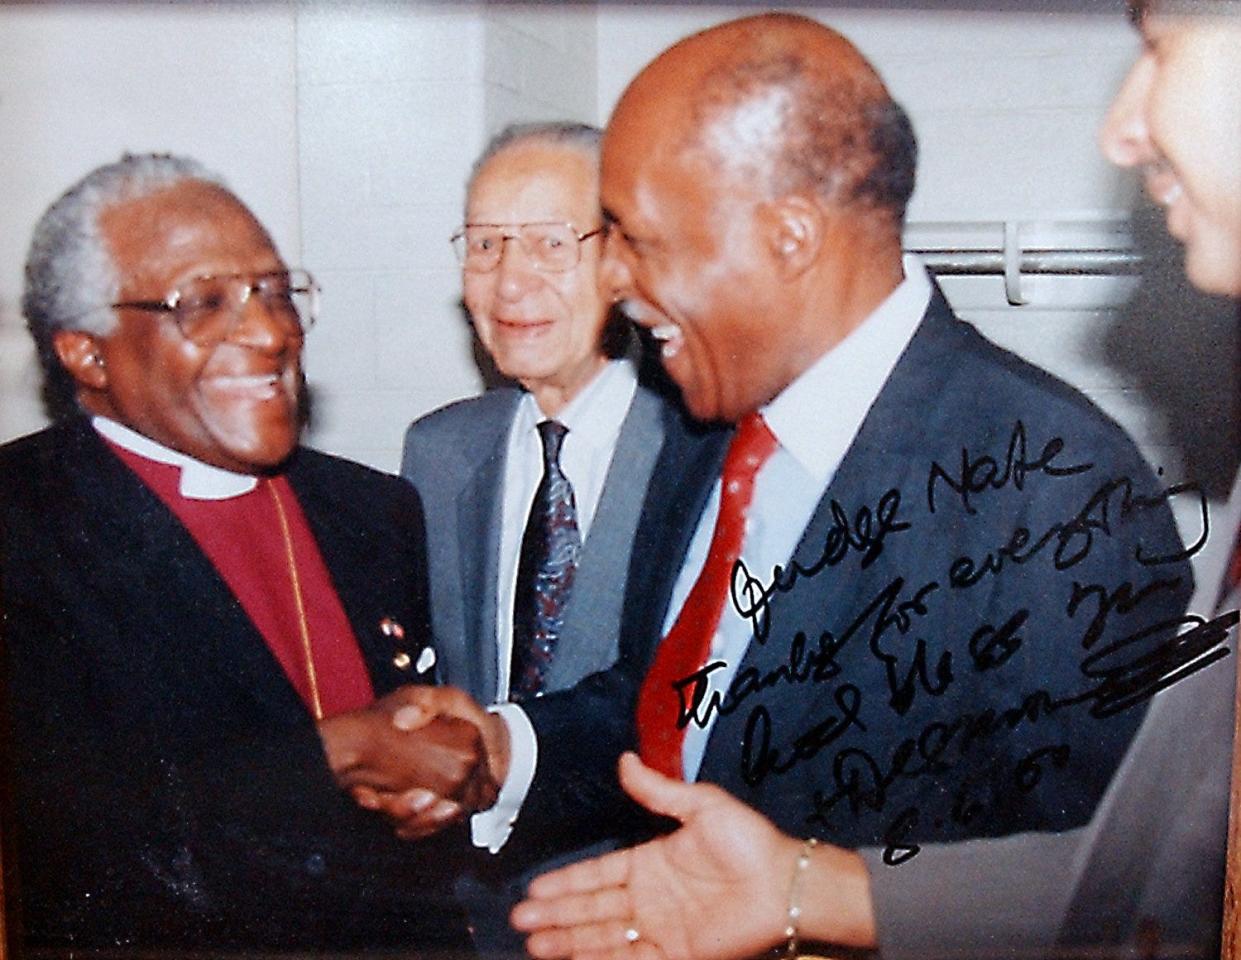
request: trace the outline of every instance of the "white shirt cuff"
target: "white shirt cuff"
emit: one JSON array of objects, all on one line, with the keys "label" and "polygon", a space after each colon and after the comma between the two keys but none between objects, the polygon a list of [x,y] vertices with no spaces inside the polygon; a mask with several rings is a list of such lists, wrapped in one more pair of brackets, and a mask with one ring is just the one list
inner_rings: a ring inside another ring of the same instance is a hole
[{"label": "white shirt cuff", "polygon": [[514,703],[503,703],[490,706],[487,711],[501,716],[508,728],[510,744],[510,758],[507,776],[500,789],[497,801],[491,808],[474,814],[471,818],[471,835],[474,846],[487,848],[493,854],[498,853],[508,840],[530,788],[537,764],[537,738],[532,724],[522,709]]}]

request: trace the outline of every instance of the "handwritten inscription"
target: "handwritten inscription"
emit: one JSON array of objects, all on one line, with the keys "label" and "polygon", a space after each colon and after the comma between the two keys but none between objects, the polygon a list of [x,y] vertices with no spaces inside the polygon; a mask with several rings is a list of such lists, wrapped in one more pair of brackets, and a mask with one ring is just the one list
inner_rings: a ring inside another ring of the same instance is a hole
[{"label": "handwritten inscription", "polygon": [[833,521],[824,539],[821,554],[810,563],[803,564],[793,560],[786,566],[775,565],[769,585],[752,576],[740,560],[735,564],[731,585],[732,602],[740,615],[750,621],[754,638],[760,643],[766,642],[769,626],[767,618],[773,596],[792,591],[801,580],[815,577],[827,569],[838,565],[853,552],[860,554],[859,568],[866,570],[882,552],[888,535],[909,529],[910,523],[898,518],[901,502],[900,492],[894,488],[884,493],[874,508],[860,507],[851,520],[844,506],[833,500],[828,504]]},{"label": "handwritten inscription", "polygon": [[[879,814],[888,819],[880,835],[888,863],[901,863],[918,854],[922,837],[939,835],[950,824],[965,834],[995,807],[1033,794],[1093,739],[1080,724],[1114,717],[1227,655],[1224,643],[1236,612],[1207,620],[1181,612],[1191,586],[1186,561],[1205,545],[1208,529],[1205,499],[1191,484],[1150,491],[1141,477],[1107,476],[1058,436],[1034,444],[1024,423],[1017,422],[998,456],[963,449],[951,468],[934,461],[926,468],[925,508],[911,509],[896,486],[861,507],[827,501],[830,524],[818,548],[762,576],[737,560],[731,578],[731,603],[760,650],[778,637],[788,646],[775,657],[748,658],[722,688],[728,665],[715,659],[677,683],[681,725],[706,726],[745,708],[738,759],[742,782],[755,789],[804,767],[812,772],[805,821],[829,833],[844,815]],[[777,688],[804,688],[814,707],[790,732],[772,716],[770,693]],[[1201,534],[1186,548],[1172,534],[1167,504],[1179,497],[1192,497],[1201,517]],[[919,781],[932,783],[944,802],[932,810],[900,801],[902,785]],[[806,623],[776,623],[792,609]],[[796,603],[779,598],[806,590]],[[1041,673],[1046,663],[1056,683]]]},{"label": "handwritten inscription", "polygon": [[1045,445],[1038,457],[1033,460],[1027,460],[1027,440],[1024,424],[1019,420],[1013,430],[1002,466],[991,456],[985,454],[974,457],[966,447],[961,449],[960,469],[955,478],[936,461],[931,464],[927,482],[927,507],[932,514],[936,511],[936,488],[941,481],[959,497],[962,508],[970,515],[976,513],[970,497],[991,490],[1000,490],[1010,485],[1017,491],[1023,490],[1027,476],[1033,473],[1041,473],[1049,477],[1065,477],[1089,471],[1094,464],[1084,463],[1065,466],[1054,462],[1063,451],[1066,443],[1060,438],[1051,438]]}]

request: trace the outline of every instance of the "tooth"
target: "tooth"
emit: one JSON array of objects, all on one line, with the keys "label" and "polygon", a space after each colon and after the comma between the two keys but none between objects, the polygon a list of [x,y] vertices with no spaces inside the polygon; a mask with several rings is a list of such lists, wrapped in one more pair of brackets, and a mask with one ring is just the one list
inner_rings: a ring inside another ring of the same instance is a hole
[{"label": "tooth", "polygon": [[664,324],[650,329],[650,333],[655,339],[663,341],[671,341],[679,335],[679,328],[673,324]]},{"label": "tooth", "polygon": [[637,301],[630,299],[623,299],[618,305],[621,312],[630,320],[634,322],[641,322],[646,312],[642,306]]},{"label": "tooth", "polygon": [[1181,197],[1183,190],[1179,182],[1173,182],[1162,194],[1159,201],[1165,207],[1172,205]]}]

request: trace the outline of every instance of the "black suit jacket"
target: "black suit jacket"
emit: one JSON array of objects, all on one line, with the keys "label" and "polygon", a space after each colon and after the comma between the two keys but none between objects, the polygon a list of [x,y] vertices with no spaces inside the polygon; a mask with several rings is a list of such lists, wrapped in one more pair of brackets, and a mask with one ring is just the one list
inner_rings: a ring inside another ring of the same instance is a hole
[{"label": "black suit jacket", "polygon": [[[1067,385],[991,344],[954,317],[938,291],[820,501],[783,576],[757,570],[736,581],[766,636],[751,643],[708,742],[700,777],[718,782],[795,835],[814,834],[843,846],[883,845],[894,862],[916,853],[917,844],[1075,826],[1087,822],[1142,715],[1144,696],[1194,652],[1165,642],[1189,596],[1193,579],[1167,505],[1149,468],[1121,429]],[[632,744],[635,693],[662,632],[674,581],[720,466],[730,433],[711,430],[667,446],[650,486],[630,572],[619,666],[528,706],[539,737],[541,758],[530,802],[541,814],[573,817],[585,785],[608,777],[618,750]]]},{"label": "black suit jacket", "polygon": [[[458,831],[418,845],[397,841],[381,820],[360,810],[335,786],[314,723],[251,621],[177,519],[107,447],[85,421],[75,419],[0,448],[0,548],[15,823],[23,923],[28,943],[58,946],[347,946],[395,943],[428,947],[461,944],[464,928],[451,901],[451,851],[466,844]],[[345,461],[299,448],[287,470],[354,629],[378,696],[404,683],[426,681],[412,666],[428,636],[422,510],[408,484]],[[406,641],[398,647],[378,629],[385,616],[406,627]]]}]

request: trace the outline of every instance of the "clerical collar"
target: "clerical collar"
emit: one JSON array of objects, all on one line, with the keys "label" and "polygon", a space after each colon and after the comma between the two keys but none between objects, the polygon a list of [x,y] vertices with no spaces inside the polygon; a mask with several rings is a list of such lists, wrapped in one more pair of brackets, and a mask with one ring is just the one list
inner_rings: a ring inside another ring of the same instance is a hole
[{"label": "clerical collar", "polygon": [[165,446],[111,419],[96,415],[91,421],[92,425],[102,436],[126,450],[150,460],[180,468],[179,494],[187,499],[204,500],[225,500],[248,493],[257,486],[258,480],[255,476],[231,472],[200,461]]}]

